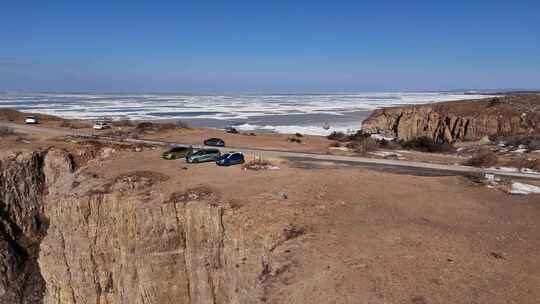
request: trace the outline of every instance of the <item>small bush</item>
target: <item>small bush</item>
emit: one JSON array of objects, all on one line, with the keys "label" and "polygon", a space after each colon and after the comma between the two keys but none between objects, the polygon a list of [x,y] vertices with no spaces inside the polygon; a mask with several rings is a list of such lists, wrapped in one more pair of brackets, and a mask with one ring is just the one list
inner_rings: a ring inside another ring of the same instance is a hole
[{"label": "small bush", "polygon": [[300,227],[293,224],[289,224],[286,228],[283,229],[283,233],[286,240],[294,239],[303,235],[306,233],[306,229],[304,227]]},{"label": "small bush", "polygon": [[490,99],[488,103],[488,107],[493,107],[498,105],[502,103],[502,102],[499,98],[495,97],[491,99]]},{"label": "small bush", "polygon": [[476,172],[468,172],[464,174],[464,177],[468,179],[470,181],[475,184],[482,184],[484,183],[486,179],[484,175],[484,174]]},{"label": "small bush", "polygon": [[540,159],[539,159],[538,159],[516,158],[518,159],[512,159],[508,161],[503,161],[498,164],[504,163],[503,164],[504,166],[517,168],[521,170],[525,168],[535,170],[539,170],[540,168]]},{"label": "small bush", "polygon": [[137,124],[136,129],[140,131],[154,131],[156,127],[154,123],[150,122],[141,122]]},{"label": "small bush", "polygon": [[360,138],[351,142],[347,144],[347,148],[351,149],[360,154],[364,155],[368,153],[369,152],[377,150],[379,148],[379,144],[376,140],[371,138],[372,137],[360,137]]},{"label": "small bush", "polygon": [[295,137],[301,138],[304,136],[300,133],[295,133]]},{"label": "small bush", "polygon": [[188,124],[182,121],[178,121],[175,123],[170,122],[168,123],[160,123],[146,122],[142,122],[138,123],[136,127],[136,131],[139,133],[156,132],[172,130],[183,128],[189,128]]},{"label": "small bush", "polygon": [[69,120],[63,120],[60,125],[60,127],[68,128],[73,129],[80,129],[90,127],[92,126],[87,122],[85,121]]},{"label": "small bush", "polygon": [[164,131],[173,130],[178,128],[176,123],[157,123],[156,126],[156,131]]},{"label": "small bush", "polygon": [[465,165],[477,167],[489,167],[493,166],[497,163],[498,159],[495,153],[491,151],[485,151],[475,155],[465,162]]},{"label": "small bush", "polygon": [[14,135],[14,131],[11,127],[5,126],[0,126],[0,137],[5,137],[7,136]]},{"label": "small bush", "polygon": [[178,120],[176,123],[176,127],[182,129],[189,129],[190,127],[189,123],[186,122],[181,120]]},{"label": "small bush", "polygon": [[261,158],[263,157],[259,157],[249,161],[243,165],[244,170],[245,169],[252,170],[266,170],[274,168],[277,168],[274,163],[266,159]]},{"label": "small bush", "polygon": [[330,142],[329,147],[341,147],[341,144],[338,142],[336,141],[331,143]]},{"label": "small bush", "polygon": [[351,141],[362,140],[360,139],[371,137],[371,134],[363,132],[364,131],[360,130],[352,134],[346,134],[340,131],[335,131],[333,132],[329,135],[326,137],[330,140],[334,140],[343,142],[347,141]]},{"label": "small bush", "polygon": [[361,130],[358,130],[358,131],[354,133],[347,136],[347,139],[351,141],[362,140],[366,138],[371,138],[371,134],[369,133],[367,133]]},{"label": "small bush", "polygon": [[294,137],[290,137],[286,140],[289,142],[300,143],[298,144],[302,143],[302,140],[300,138]]},{"label": "small bush", "polygon": [[452,144],[446,143],[437,143],[430,138],[426,136],[415,138],[402,143],[402,147],[406,149],[414,150],[424,152],[436,153],[437,152],[448,152],[453,150]]},{"label": "small bush", "polygon": [[516,147],[520,145],[525,145],[530,150],[540,150],[540,135],[515,135],[511,136],[494,136],[493,139],[495,141],[504,141],[507,145]]},{"label": "small bush", "polygon": [[326,137],[330,140],[345,141],[349,138],[348,137],[345,133],[339,131],[335,131]]},{"label": "small bush", "polygon": [[400,149],[401,147],[401,145],[395,141],[390,141],[383,139],[378,141],[379,145],[380,148],[389,149]]}]

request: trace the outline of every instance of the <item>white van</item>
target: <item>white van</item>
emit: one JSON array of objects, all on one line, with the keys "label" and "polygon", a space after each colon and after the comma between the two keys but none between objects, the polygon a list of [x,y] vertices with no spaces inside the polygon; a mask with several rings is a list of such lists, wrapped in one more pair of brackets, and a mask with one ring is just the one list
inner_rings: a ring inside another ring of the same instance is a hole
[{"label": "white van", "polygon": [[27,124],[38,124],[38,118],[34,116],[26,116],[24,121],[26,125]]},{"label": "white van", "polygon": [[96,121],[93,127],[93,129],[98,130],[108,129],[112,127],[106,122],[104,121]]}]

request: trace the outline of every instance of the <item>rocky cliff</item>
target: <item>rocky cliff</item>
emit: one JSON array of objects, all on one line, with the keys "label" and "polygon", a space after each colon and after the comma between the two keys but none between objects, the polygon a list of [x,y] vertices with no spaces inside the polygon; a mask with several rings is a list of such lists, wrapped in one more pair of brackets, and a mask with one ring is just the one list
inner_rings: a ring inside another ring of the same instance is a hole
[{"label": "rocky cliff", "polygon": [[162,193],[158,186],[169,178],[157,172],[138,171],[105,179],[84,170],[77,170],[70,154],[62,149],[14,154],[0,161],[0,304],[39,303],[53,304],[88,303],[110,304],[117,303],[254,303],[266,301],[267,281],[277,269],[270,266],[277,257],[272,251],[284,241],[279,233],[261,236],[246,228],[240,214],[234,212],[234,208],[220,200],[209,188],[198,187],[170,194]]},{"label": "rocky cliff", "polygon": [[46,232],[48,223],[43,214],[42,200],[46,189],[46,183],[43,168],[45,153],[39,152],[34,154],[20,155],[16,154],[0,162],[0,298],[2,303],[40,303],[45,290],[45,283],[39,270],[38,261],[39,245]]},{"label": "rocky cliff", "polygon": [[476,100],[447,102],[400,107],[385,108],[374,111],[371,116],[362,123],[362,129],[371,133],[380,133],[401,139],[406,140],[422,136],[427,136],[439,142],[449,142],[477,140],[487,135],[510,135],[540,133],[540,95],[535,95],[508,96]]}]

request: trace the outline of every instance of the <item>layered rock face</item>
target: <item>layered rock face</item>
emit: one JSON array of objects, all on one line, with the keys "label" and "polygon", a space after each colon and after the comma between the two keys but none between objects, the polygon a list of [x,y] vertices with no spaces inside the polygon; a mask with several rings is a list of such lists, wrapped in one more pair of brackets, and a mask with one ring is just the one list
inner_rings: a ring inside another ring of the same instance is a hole
[{"label": "layered rock face", "polygon": [[75,171],[70,155],[65,151],[52,150],[16,155],[0,162],[0,200],[2,209],[0,227],[0,303],[44,303],[49,304],[88,303],[257,303],[266,301],[265,278],[271,273],[272,249],[276,246],[271,239],[263,239],[246,230],[231,207],[222,203],[208,188],[197,188],[170,195],[160,193],[158,185],[169,177],[155,172],[135,172],[104,181]]},{"label": "layered rock face", "polygon": [[423,136],[427,136],[439,142],[449,142],[477,140],[485,136],[494,135],[522,135],[536,133],[540,133],[540,95],[525,95],[523,96],[513,96],[501,97],[478,100],[448,102],[400,107],[385,108],[374,111],[371,116],[362,123],[362,129],[371,133],[380,133],[398,138],[402,140],[407,140]]},{"label": "layered rock face", "polygon": [[0,161],[0,299],[0,303],[40,303],[45,290],[45,283],[39,270],[38,261],[39,245],[47,230],[47,221],[43,214],[42,200],[46,187],[45,177],[42,170],[45,156],[44,152],[22,155],[13,155],[6,159]]}]

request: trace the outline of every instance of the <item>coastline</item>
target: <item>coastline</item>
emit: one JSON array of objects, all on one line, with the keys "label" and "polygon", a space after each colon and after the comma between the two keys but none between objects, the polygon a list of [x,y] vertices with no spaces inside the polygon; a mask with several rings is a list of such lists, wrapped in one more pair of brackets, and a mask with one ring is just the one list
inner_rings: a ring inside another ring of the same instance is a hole
[{"label": "coastline", "polygon": [[[0,108],[11,108],[24,112],[54,115],[67,119],[94,119],[102,117],[113,120],[129,119],[135,121],[167,122],[181,120],[193,126],[220,129],[231,126],[246,132],[272,132],[286,134],[300,133],[304,134],[325,136],[334,131],[346,132],[360,129],[362,121],[368,117],[373,110],[388,107],[467,99],[488,96],[453,92],[372,92],[370,93],[347,94],[245,95],[189,95],[167,94],[79,94],[57,93],[0,94]],[[326,130],[323,126],[331,127]]]}]

